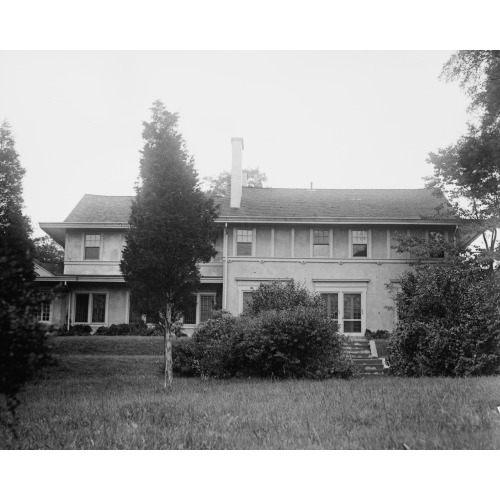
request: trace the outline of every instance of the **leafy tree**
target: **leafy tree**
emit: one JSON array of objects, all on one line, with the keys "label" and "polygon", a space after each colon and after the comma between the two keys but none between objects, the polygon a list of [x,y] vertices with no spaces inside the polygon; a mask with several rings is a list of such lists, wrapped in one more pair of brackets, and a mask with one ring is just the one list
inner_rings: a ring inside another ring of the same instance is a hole
[{"label": "leafy tree", "polygon": [[475,122],[468,123],[468,133],[458,139],[457,143],[429,154],[428,162],[434,166],[434,175],[426,179],[428,187],[437,188],[446,194],[452,203],[456,214],[472,222],[462,237],[465,241],[472,236],[482,234],[484,249],[477,249],[478,259],[493,270],[495,260],[500,259],[500,248],[498,242],[498,229],[500,225],[500,51],[457,51],[444,66],[442,74],[448,81],[458,81],[471,100],[469,110],[474,114]]},{"label": "leafy tree", "polygon": [[20,163],[15,147],[15,142],[8,123],[4,121],[0,128],[0,393],[6,396],[9,409],[13,412],[18,404],[17,394],[22,387],[48,359],[47,348],[45,341],[45,334],[35,317],[40,301],[39,296],[33,284],[35,278],[32,259],[33,245],[29,238],[31,230],[29,219],[22,214],[22,179],[25,172]]},{"label": "leafy tree", "polygon": [[64,252],[63,248],[48,236],[34,238],[33,243],[34,247],[33,252],[33,258],[40,262],[46,269],[54,274],[62,274],[64,265]]},{"label": "leafy tree", "polygon": [[172,351],[170,339],[173,321],[177,315],[190,300],[200,283],[200,275],[197,263],[209,261],[216,253],[214,246],[218,230],[215,224],[216,211],[212,200],[200,190],[193,159],[187,152],[183,138],[177,129],[178,115],[168,112],[161,101],[155,101],[151,109],[152,117],[151,122],[144,122],[143,138],[145,143],[140,162],[139,183],[136,188],[137,197],[133,202],[129,222],[130,226],[120,268],[131,289],[131,294],[144,310],[158,310],[164,319],[165,329],[165,388],[172,388]]},{"label": "leafy tree", "polygon": [[[226,195],[230,184],[231,174],[229,171],[224,171],[217,176],[212,176],[204,177],[203,180],[207,188],[206,193],[213,197],[222,197]],[[260,171],[259,167],[255,167],[257,168],[242,170],[247,173],[247,187],[264,187],[264,185],[267,181],[267,175]]]}]

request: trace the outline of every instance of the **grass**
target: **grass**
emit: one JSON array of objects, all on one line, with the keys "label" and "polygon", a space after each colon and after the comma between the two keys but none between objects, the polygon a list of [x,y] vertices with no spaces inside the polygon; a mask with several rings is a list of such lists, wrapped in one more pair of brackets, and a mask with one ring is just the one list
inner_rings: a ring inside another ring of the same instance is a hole
[{"label": "grass", "polygon": [[[500,377],[460,379],[428,378],[418,379],[388,378],[319,381],[292,381],[274,382],[263,380],[208,381],[176,378],[171,395],[163,390],[161,373],[162,357],[143,354],[159,339],[143,338],[137,355],[124,354],[135,338],[75,338],[74,352],[81,352],[86,341],[98,354],[72,354],[66,338],[56,339],[57,348],[67,353],[59,356],[59,364],[50,369],[42,379],[29,385],[22,394],[22,403],[18,410],[17,442],[6,429],[0,430],[0,447],[28,449],[405,449],[500,449],[500,417],[496,408],[500,403]],[[101,354],[114,348],[114,354]]]},{"label": "grass", "polygon": [[376,339],[375,342],[378,357],[382,357],[386,358],[388,357],[388,353],[387,346],[389,341],[385,339]]}]

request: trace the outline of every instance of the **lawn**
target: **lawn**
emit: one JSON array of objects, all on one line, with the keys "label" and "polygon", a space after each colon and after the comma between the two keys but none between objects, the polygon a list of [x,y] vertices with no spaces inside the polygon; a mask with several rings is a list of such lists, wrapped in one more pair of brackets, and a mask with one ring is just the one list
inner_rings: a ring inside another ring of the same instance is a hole
[{"label": "lawn", "polygon": [[[23,393],[18,413],[18,442],[14,441],[6,429],[0,430],[0,448],[43,449],[405,449],[500,449],[500,417],[496,408],[500,403],[500,377],[460,379],[429,378],[417,379],[388,378],[319,381],[292,381],[242,380],[220,381],[176,378],[172,394],[166,394],[162,387],[161,356],[149,354],[156,341],[161,354],[162,339],[139,338],[142,343],[136,355],[126,354],[125,346],[138,338],[59,338],[54,340],[54,351],[66,353],[58,355],[58,365],[51,368],[43,378],[29,385]],[[76,340],[73,352],[69,340]],[[83,347],[87,343],[94,351]]]}]

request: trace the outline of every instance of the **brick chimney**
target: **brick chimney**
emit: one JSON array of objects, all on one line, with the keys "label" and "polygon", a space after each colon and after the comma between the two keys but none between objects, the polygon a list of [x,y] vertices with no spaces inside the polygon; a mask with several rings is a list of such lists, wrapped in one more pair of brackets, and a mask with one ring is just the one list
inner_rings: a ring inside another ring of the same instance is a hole
[{"label": "brick chimney", "polygon": [[231,184],[230,207],[233,208],[240,208],[242,193],[242,152],[244,148],[243,139],[241,138],[231,138],[232,150]]}]

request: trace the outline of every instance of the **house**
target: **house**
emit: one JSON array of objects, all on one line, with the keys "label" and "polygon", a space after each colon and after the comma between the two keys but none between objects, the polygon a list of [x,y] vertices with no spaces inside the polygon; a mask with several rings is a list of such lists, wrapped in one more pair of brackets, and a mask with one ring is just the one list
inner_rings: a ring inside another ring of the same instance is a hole
[{"label": "house", "polygon": [[[223,308],[235,314],[241,313],[259,284],[275,280],[295,280],[324,295],[328,314],[339,320],[343,333],[362,336],[366,328],[391,330],[394,326],[395,314],[388,285],[396,283],[400,274],[407,269],[412,255],[397,253],[394,247],[398,233],[428,238],[432,233],[441,233],[447,241],[457,238],[460,221],[455,218],[436,218],[436,209],[443,201],[424,189],[291,189],[246,187],[245,174],[242,170],[243,139],[232,138],[232,157],[231,186],[227,197],[218,199],[220,232],[216,245],[217,255],[211,262],[199,265],[202,277],[195,306],[184,314],[185,330],[189,335],[197,324],[211,317],[214,303],[219,297]],[[114,323],[126,323],[140,317],[140,311],[132,311],[130,307],[130,293],[118,267],[127,229],[131,198],[127,196],[102,196],[86,194],[63,222],[41,223],[40,227],[65,249],[64,276],[39,275],[36,281],[46,288],[55,288],[55,298],[50,305],[49,322],[60,325],[69,322],[90,324],[93,328]]]}]

